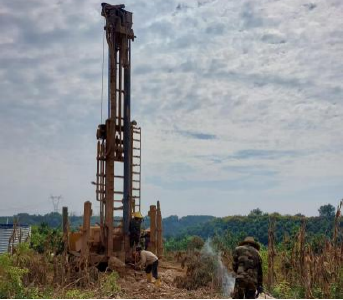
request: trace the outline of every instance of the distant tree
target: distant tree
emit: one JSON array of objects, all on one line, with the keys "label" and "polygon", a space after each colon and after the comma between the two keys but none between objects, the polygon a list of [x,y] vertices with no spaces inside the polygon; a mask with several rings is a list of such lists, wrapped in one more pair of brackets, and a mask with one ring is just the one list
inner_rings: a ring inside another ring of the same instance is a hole
[{"label": "distant tree", "polygon": [[252,210],[251,210],[249,214],[249,216],[262,216],[263,213],[261,209],[257,208]]},{"label": "distant tree", "polygon": [[297,217],[304,217],[306,216],[300,213],[298,213],[294,215]]},{"label": "distant tree", "polygon": [[334,218],[335,216],[335,208],[334,206],[330,204],[325,204],[327,205],[322,205],[318,210],[320,218],[321,217],[330,218]]}]

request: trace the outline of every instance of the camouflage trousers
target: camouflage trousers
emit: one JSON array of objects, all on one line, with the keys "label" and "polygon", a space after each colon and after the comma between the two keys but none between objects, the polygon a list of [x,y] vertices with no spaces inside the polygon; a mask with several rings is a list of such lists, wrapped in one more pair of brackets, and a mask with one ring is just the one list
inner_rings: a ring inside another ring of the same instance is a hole
[{"label": "camouflage trousers", "polygon": [[241,279],[236,279],[236,281],[233,295],[233,299],[255,299],[256,293],[256,286],[250,283],[247,283],[245,280]]}]

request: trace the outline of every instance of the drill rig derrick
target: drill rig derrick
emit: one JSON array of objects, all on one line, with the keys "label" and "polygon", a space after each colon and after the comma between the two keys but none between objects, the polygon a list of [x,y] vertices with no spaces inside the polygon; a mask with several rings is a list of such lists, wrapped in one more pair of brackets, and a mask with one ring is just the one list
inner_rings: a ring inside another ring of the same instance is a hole
[{"label": "drill rig derrick", "polygon": [[[116,243],[121,245],[121,252],[123,244],[126,254],[129,250],[129,226],[131,217],[132,205],[132,136],[130,112],[131,64],[131,43],[134,39],[134,33],[132,27],[132,13],[124,10],[125,5],[113,5],[102,3],[102,15],[106,21],[104,29],[106,33],[106,38],[109,52],[108,69],[109,82],[108,87],[108,118],[105,124],[99,124],[97,132],[98,145],[97,188],[97,200],[100,201],[100,216],[101,238],[105,253],[109,257],[113,255],[114,248],[114,210],[123,210],[122,226],[117,231],[117,239]],[[123,189],[121,190],[115,186],[115,181],[123,180]],[[115,175],[115,169],[121,169],[121,175]],[[115,207],[114,202],[118,203],[122,202],[122,206]],[[123,199],[116,199],[115,195],[119,195]]]},{"label": "drill rig derrick", "polygon": [[[131,43],[135,38],[132,26],[132,13],[124,10],[125,5],[111,5],[103,2],[101,15],[106,19],[104,28],[108,47],[108,113],[106,123],[98,125],[96,134],[97,142],[97,163],[96,182],[92,182],[96,187],[96,198],[100,205],[100,226],[91,226],[92,209],[89,201],[85,202],[84,207],[83,225],[78,232],[65,233],[68,238],[68,251],[77,258],[81,253],[81,262],[85,259],[91,264],[108,263],[112,257],[116,257],[123,261],[130,261],[130,223],[133,213],[141,211],[141,129],[135,121],[131,121]],[[160,217],[160,223],[154,219],[161,230],[152,233],[153,236],[159,235],[162,242],[162,223]],[[115,215],[115,212],[122,212],[121,216]],[[154,243],[152,251],[157,251]]]}]

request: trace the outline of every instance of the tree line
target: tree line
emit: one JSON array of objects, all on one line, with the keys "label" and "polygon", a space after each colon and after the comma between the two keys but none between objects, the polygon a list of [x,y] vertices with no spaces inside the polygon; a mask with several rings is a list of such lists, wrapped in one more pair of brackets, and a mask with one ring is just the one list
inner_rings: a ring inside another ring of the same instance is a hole
[{"label": "tree line", "polygon": [[[163,218],[163,235],[166,240],[182,241],[186,239],[190,236],[198,236],[204,239],[211,238],[218,236],[232,235],[236,237],[252,236],[266,246],[268,242],[268,234],[269,220],[273,217],[276,221],[277,242],[279,242],[286,236],[292,236],[299,228],[304,219],[306,222],[306,230],[310,238],[328,237],[332,234],[333,228],[333,220],[335,216],[335,207],[330,204],[321,206],[318,210],[319,214],[317,217],[306,217],[300,214],[292,215],[282,215],[278,213],[274,213],[270,214],[262,212],[259,208],[254,209],[246,216],[230,216],[222,218],[218,218],[211,216],[187,216],[180,218],[175,215]],[[18,214],[11,217],[0,217],[0,223],[12,223],[16,221],[20,224],[35,225],[39,225],[43,223],[52,228],[60,228],[62,223],[62,217],[60,213],[51,213],[43,215],[32,215],[25,213]],[[83,223],[83,216],[69,216],[70,227],[75,230]],[[92,225],[99,223],[99,216],[92,216],[91,221]],[[143,226],[143,228],[149,228],[149,218],[145,216]],[[343,226],[342,218],[339,226]]]},{"label": "tree line", "polygon": [[[318,211],[319,215],[315,217],[306,217],[300,214],[293,215],[282,215],[278,213],[271,213],[273,214],[264,213],[259,209],[254,209],[246,216],[230,216],[222,218],[214,218],[204,222],[188,226],[182,226],[176,231],[165,230],[164,234],[168,246],[170,250],[185,250],[191,237],[196,236],[200,237],[205,240],[209,238],[215,239],[219,239],[226,243],[236,244],[242,239],[247,236],[252,236],[259,242],[264,245],[268,245],[268,230],[271,219],[275,220],[276,226],[276,243],[279,243],[288,238],[293,236],[299,229],[302,223],[305,222],[307,235],[307,239],[316,242],[332,237],[334,224],[335,212],[335,207],[329,204],[320,207]],[[343,229],[343,219],[341,216],[339,226]],[[178,220],[174,218],[174,223]],[[168,224],[172,220],[168,220]],[[341,235],[339,239],[343,239]],[[175,223],[173,226],[176,227]]]}]

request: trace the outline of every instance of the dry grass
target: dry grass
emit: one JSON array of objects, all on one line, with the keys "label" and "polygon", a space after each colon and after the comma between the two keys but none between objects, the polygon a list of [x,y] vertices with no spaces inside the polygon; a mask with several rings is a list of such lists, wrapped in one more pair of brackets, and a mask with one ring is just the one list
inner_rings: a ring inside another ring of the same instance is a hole
[{"label": "dry grass", "polygon": [[197,254],[184,257],[182,261],[187,268],[186,275],[185,277],[181,276],[175,278],[175,283],[178,288],[184,288],[188,290],[193,290],[197,289],[201,287],[214,285],[215,277],[216,266],[217,262],[214,257],[206,254],[201,254],[197,253]]},{"label": "dry grass", "polygon": [[[270,247],[268,250],[268,287],[270,291],[283,289],[286,293],[279,295],[284,297],[327,298],[343,297],[343,243],[339,241],[340,231],[339,223],[341,215],[342,200],[337,209],[335,220],[334,231],[331,239],[324,241],[321,251],[314,249],[312,244],[306,242],[306,223],[304,218],[290,249],[286,249],[290,242],[287,238],[285,241],[281,251],[275,256],[272,233],[272,228],[275,224],[270,226]],[[273,271],[274,268],[278,276],[274,282],[269,278]],[[293,293],[298,289],[298,295]]]}]

